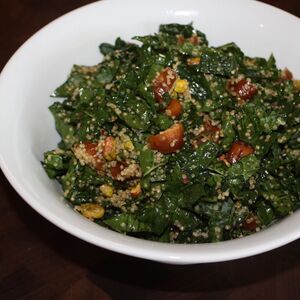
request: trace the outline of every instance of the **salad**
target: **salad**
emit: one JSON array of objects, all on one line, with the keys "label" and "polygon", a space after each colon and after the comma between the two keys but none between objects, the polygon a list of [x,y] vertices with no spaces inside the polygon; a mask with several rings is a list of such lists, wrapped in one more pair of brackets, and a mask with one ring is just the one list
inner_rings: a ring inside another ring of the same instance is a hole
[{"label": "salad", "polygon": [[298,209],[300,201],[300,84],[288,69],[279,70],[272,54],[268,59],[246,56],[234,42],[218,47],[209,46],[205,34],[193,28],[192,24],[161,24],[157,34],[133,37],[136,43],[129,43],[117,38],[114,44],[102,43],[99,48],[103,56],[103,61],[94,66],[74,66],[66,82],[54,91],[53,97],[63,98],[50,106],[61,141],[56,149],[44,153],[43,165],[49,177],[58,181],[62,188],[64,198],[82,215],[100,225],[128,235],[150,240],[175,243],[196,243],[213,242],[238,238],[257,232]]}]

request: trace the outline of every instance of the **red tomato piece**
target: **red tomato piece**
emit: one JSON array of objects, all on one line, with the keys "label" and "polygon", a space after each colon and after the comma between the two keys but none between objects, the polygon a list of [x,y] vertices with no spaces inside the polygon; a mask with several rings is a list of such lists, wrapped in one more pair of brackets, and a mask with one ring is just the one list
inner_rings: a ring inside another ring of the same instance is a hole
[{"label": "red tomato piece", "polygon": [[156,101],[161,103],[163,100],[163,95],[171,90],[174,84],[177,79],[177,73],[173,70],[171,68],[167,67],[168,68],[163,69],[154,79],[152,83],[153,90]]},{"label": "red tomato piece", "polygon": [[95,143],[88,141],[84,142],[83,143],[85,152],[89,155],[93,157],[93,163],[92,165],[99,171],[101,171],[103,167],[103,163],[104,165],[102,158],[98,152],[97,147],[98,147],[98,143]]},{"label": "red tomato piece", "polygon": [[100,158],[97,158],[96,161],[95,166],[96,170],[101,171],[102,171],[104,163]]},{"label": "red tomato piece", "polygon": [[220,128],[218,126],[212,125],[210,121],[206,121],[204,124],[205,131],[212,132],[216,132],[220,131]]},{"label": "red tomato piece", "polygon": [[128,165],[124,162],[120,162],[118,161],[115,166],[111,167],[110,171],[113,178],[119,177],[117,176],[120,175],[121,171],[125,169],[127,166]]},{"label": "red tomato piece", "polygon": [[166,109],[166,114],[172,117],[177,117],[181,114],[183,109],[181,104],[179,100],[175,99],[172,99],[169,103]]},{"label": "red tomato piece", "polygon": [[293,79],[293,75],[291,71],[287,68],[285,68],[284,70],[283,68],[281,75],[281,79],[285,81],[286,80],[291,80]]},{"label": "red tomato piece", "polygon": [[180,149],[181,149],[184,144],[184,129],[182,124],[178,123],[177,123],[172,126],[166,130],[156,135],[154,135],[150,136],[148,141],[149,141],[150,148],[154,150],[158,150],[160,152],[166,154],[175,152]]},{"label": "red tomato piece", "polygon": [[189,177],[185,174],[183,174],[182,177],[182,181],[184,184],[188,184],[190,182]]},{"label": "red tomato piece", "polygon": [[177,40],[177,44],[179,45],[182,45],[185,41],[185,39],[183,35],[178,35],[176,36]]},{"label": "red tomato piece", "polygon": [[87,142],[83,142],[84,148],[86,152],[90,155],[95,156],[97,153],[97,148],[98,144],[96,143],[91,142],[89,141],[85,141]]},{"label": "red tomato piece", "polygon": [[225,156],[225,158],[229,163],[233,164],[237,162],[244,157],[254,153],[254,149],[249,145],[241,141],[235,141],[231,146],[230,150],[229,151]]},{"label": "red tomato piece", "polygon": [[257,92],[257,89],[255,85],[245,79],[242,79],[237,82],[233,83],[230,83],[229,86],[230,90],[234,92],[238,98],[240,98],[244,100],[248,100],[252,98]]},{"label": "red tomato piece", "polygon": [[190,40],[190,42],[194,45],[199,45],[201,41],[199,36],[198,36],[195,34],[191,36],[189,40]]},{"label": "red tomato piece", "polygon": [[244,229],[251,231],[255,231],[258,225],[255,218],[253,217],[250,218],[246,220],[245,221],[242,226],[243,226]]}]

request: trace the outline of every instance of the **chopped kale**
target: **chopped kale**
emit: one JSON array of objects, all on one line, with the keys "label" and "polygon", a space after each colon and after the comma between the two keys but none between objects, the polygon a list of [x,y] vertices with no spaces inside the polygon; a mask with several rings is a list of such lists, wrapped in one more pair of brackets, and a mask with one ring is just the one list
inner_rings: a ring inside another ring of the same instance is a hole
[{"label": "chopped kale", "polygon": [[[209,47],[205,34],[195,29],[192,24],[162,24],[157,33],[134,37],[135,43],[128,43],[117,37],[114,44],[102,43],[99,48],[104,60],[95,66],[84,66],[74,65],[66,81],[54,91],[52,96],[61,99],[48,107],[54,118],[56,128],[61,138],[57,149],[45,152],[42,164],[49,178],[57,180],[61,185],[64,197],[81,213],[98,224],[124,234],[154,241],[178,243],[206,243],[232,239],[248,235],[265,228],[300,207],[300,100],[299,81],[293,80],[290,71],[278,69],[273,54],[268,59],[246,56],[234,42],[217,47]],[[90,213],[93,208],[99,213]]]}]

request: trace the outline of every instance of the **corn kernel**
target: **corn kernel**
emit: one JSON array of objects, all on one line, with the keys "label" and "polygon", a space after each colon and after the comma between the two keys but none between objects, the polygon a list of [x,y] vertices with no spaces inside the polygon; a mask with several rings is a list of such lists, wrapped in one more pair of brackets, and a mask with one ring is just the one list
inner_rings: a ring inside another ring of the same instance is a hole
[{"label": "corn kernel", "polygon": [[142,192],[141,186],[139,182],[136,186],[131,189],[130,193],[132,197],[138,197]]},{"label": "corn kernel", "polygon": [[189,58],[187,61],[188,65],[198,65],[199,64],[201,60],[200,61],[200,57],[192,57],[194,58]]},{"label": "corn kernel", "polygon": [[177,80],[175,84],[174,90],[178,93],[184,93],[188,88],[188,84],[187,80],[183,79],[179,79],[181,80]]},{"label": "corn kernel", "polygon": [[116,142],[114,138],[112,137],[108,137],[104,140],[103,155],[105,159],[110,161],[115,160],[117,155],[116,150]]},{"label": "corn kernel", "polygon": [[111,197],[113,195],[114,191],[112,186],[105,184],[100,186],[100,190],[105,197]]},{"label": "corn kernel", "polygon": [[92,220],[102,218],[105,212],[104,208],[101,205],[93,203],[86,203],[88,204],[83,204],[79,206],[76,206],[75,209],[82,213],[83,216],[87,218]]},{"label": "corn kernel", "polygon": [[296,90],[300,91],[300,80],[293,80],[293,83]]},{"label": "corn kernel", "polygon": [[124,143],[124,148],[129,151],[133,151],[134,150],[134,146],[132,142],[132,141],[129,140]]}]

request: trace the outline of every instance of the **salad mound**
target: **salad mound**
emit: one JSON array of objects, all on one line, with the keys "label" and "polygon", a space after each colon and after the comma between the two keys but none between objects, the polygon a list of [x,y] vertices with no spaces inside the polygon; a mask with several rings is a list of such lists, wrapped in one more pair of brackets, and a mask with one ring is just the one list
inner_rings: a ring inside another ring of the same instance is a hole
[{"label": "salad mound", "polygon": [[43,165],[49,177],[58,181],[62,187],[64,197],[85,217],[103,226],[128,235],[156,241],[179,243],[201,243],[228,240],[249,235],[262,229],[296,210],[300,203],[300,80],[294,80],[289,69],[279,70],[272,54],[268,59],[246,56],[234,42],[218,47],[209,46],[205,34],[194,29],[192,25],[167,24],[159,26],[159,32],[152,35],[133,37],[139,43],[128,43],[117,37],[114,45],[104,43],[99,46],[104,60],[95,66],[74,66],[66,82],[55,90],[53,97],[63,98],[50,106],[61,141],[57,149],[44,153]]}]

